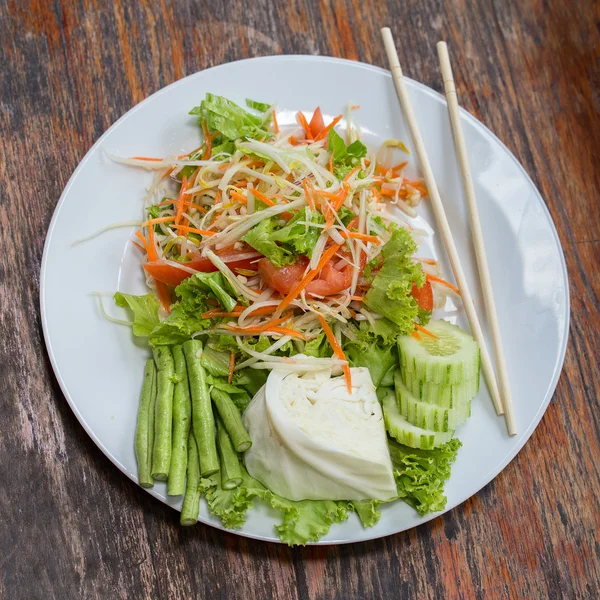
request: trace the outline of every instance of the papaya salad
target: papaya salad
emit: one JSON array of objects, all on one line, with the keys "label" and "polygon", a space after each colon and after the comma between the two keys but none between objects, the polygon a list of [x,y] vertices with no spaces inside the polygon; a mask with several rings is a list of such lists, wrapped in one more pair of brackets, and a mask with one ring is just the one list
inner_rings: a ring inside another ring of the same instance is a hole
[{"label": "papaya salad", "polygon": [[144,488],[166,480],[168,495],[182,496],[181,524],[197,523],[201,496],[227,529],[241,528],[254,502],[263,501],[281,513],[281,523],[274,527],[280,540],[293,545],[316,541],[355,511],[366,528],[378,522],[382,504],[402,499],[422,515],[445,508],[444,486],[460,445],[454,431],[469,418],[471,401],[479,389],[479,349],[469,334],[446,321],[431,319],[433,310],[444,306],[448,296],[459,297],[459,289],[442,278],[438,261],[416,255],[424,231],[416,226],[417,207],[428,194],[422,179],[408,176],[409,151],[400,140],[386,140],[378,150],[366,147],[353,117],[358,107],[349,106],[345,115],[326,120],[318,106],[311,114],[297,113],[294,125],[279,125],[275,106],[247,99],[245,108],[223,97],[210,94],[190,112],[199,122],[199,147],[183,155],[164,157],[137,156],[112,159],[155,173],[144,203],[144,219],[133,238],[149,290],[145,296],[116,293],[115,301],[132,315],[133,335],[146,338],[154,356],[146,362],[135,435],[139,482]]}]

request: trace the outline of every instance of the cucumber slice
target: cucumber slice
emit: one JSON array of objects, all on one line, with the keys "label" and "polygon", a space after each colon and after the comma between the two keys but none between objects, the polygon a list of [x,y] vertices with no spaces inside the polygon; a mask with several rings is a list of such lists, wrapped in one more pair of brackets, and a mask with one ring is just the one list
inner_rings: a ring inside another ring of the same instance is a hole
[{"label": "cucumber slice", "polygon": [[469,403],[479,390],[480,379],[478,378],[457,384],[442,384],[428,381],[424,381],[416,377],[414,372],[406,371],[401,371],[403,382],[408,390],[412,393],[415,398],[421,401],[447,408],[457,408]]},{"label": "cucumber slice", "polygon": [[457,411],[452,408],[444,407],[421,401],[415,397],[407,388],[404,384],[399,370],[397,370],[395,376],[395,392],[398,407],[401,415],[405,417],[412,425],[437,432],[445,432],[452,431],[456,428],[457,422]]},{"label": "cucumber slice", "polygon": [[389,435],[394,438],[400,443],[415,448],[426,449],[430,449],[438,447],[449,441],[454,435],[454,431],[444,432],[435,432],[417,427],[408,422],[405,417],[401,415],[397,405],[395,395],[391,392],[383,400],[383,411],[385,424]]},{"label": "cucumber slice", "polygon": [[468,333],[444,320],[433,320],[428,323],[427,328],[438,339],[422,334],[420,340],[416,339],[411,336],[402,336],[398,341],[400,364],[403,373],[409,373],[419,380],[444,384],[457,384],[478,379],[480,371],[480,357],[478,345]]},{"label": "cucumber slice", "polygon": [[467,403],[459,405],[455,410],[456,412],[456,425],[459,426],[465,423],[471,415],[471,401],[468,401]]}]

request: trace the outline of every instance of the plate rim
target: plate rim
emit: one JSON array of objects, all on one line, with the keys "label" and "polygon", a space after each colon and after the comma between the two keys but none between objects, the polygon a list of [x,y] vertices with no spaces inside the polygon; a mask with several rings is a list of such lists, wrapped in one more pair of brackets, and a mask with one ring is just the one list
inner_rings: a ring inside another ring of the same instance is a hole
[{"label": "plate rim", "polygon": [[[134,477],[107,449],[80,413],[64,382],[53,348],[48,330],[47,313],[45,304],[46,290],[46,267],[54,230],[64,203],[79,173],[87,163],[95,150],[122,121],[142,108],[146,103],[191,78],[195,78],[208,71],[216,70],[228,65],[250,62],[289,61],[312,61],[320,63],[342,64],[378,73],[391,80],[391,72],[381,67],[364,62],[323,55],[282,54],[254,57],[226,62],[192,73],[161,88],[130,108],[105,130],[77,164],[62,192],[56,205],[46,233],[40,269],[39,300],[43,337],[54,375],[69,406],[86,433],[106,457],[135,484],[139,486]],[[333,539],[310,542],[306,545],[339,545],[365,542],[401,533],[422,525],[451,511],[478,493],[497,477],[512,461],[523,448],[539,424],[553,397],[563,369],[568,344],[571,313],[570,286],[564,250],[553,219],[548,207],[537,186],[523,166],[507,146],[486,125],[465,109],[460,106],[460,114],[485,135],[489,136],[504,150],[526,179],[543,210],[558,248],[565,290],[565,315],[563,331],[563,342],[542,404],[527,428],[519,437],[515,448],[509,451],[487,474],[484,482],[478,489],[441,511],[424,516],[416,525],[390,532],[357,539]],[[280,539],[238,530],[227,529],[220,523],[199,515],[198,522],[229,533],[264,542],[284,543]],[[442,94],[424,84],[404,75],[407,86],[417,88],[444,105],[447,101]],[[166,505],[176,509],[167,503],[153,489],[143,489]]]}]

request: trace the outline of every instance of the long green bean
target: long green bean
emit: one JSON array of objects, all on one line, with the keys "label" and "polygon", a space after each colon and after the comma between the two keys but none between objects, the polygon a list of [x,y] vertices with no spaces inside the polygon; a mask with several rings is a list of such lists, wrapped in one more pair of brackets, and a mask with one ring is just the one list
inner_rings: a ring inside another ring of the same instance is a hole
[{"label": "long green bean", "polygon": [[197,523],[199,511],[199,504],[201,495],[199,487],[200,485],[200,470],[198,456],[198,450],[194,435],[190,432],[188,439],[187,479],[185,493],[180,520],[180,524],[184,526],[189,526]]},{"label": "long green bean", "polygon": [[173,397],[172,451],[168,481],[168,495],[180,495],[184,493],[188,450],[188,440],[191,424],[191,401],[187,371],[185,359],[181,345],[172,346],[175,375],[176,380]]},{"label": "long green bean", "polygon": [[151,473],[151,465],[154,434],[154,415],[156,395],[156,368],[153,360],[151,359],[146,362],[138,412],[135,440],[135,450],[138,467],[138,478],[141,486],[147,488],[153,487],[154,482]]},{"label": "long green bean", "polygon": [[238,455],[233,446],[229,435],[222,421],[218,417],[217,422],[217,442],[219,451],[221,468],[221,484],[223,489],[228,490],[238,487],[242,481],[242,475]]},{"label": "long green bean", "polygon": [[174,381],[174,363],[170,348],[163,346],[154,348],[154,359],[158,370],[157,379],[157,394],[155,410],[155,432],[152,463],[152,475],[157,481],[167,481],[170,467],[172,444],[172,418]]},{"label": "long green bean", "polygon": [[250,448],[252,444],[249,435],[244,427],[240,413],[238,409],[227,393],[213,387],[211,394],[212,399],[217,408],[218,412],[229,435],[234,449],[238,452],[244,452]]},{"label": "long green bean", "polygon": [[206,380],[206,374],[198,356],[202,351],[202,343],[198,340],[190,340],[183,343],[183,351],[186,359],[192,404],[192,412],[193,432],[198,446],[201,477],[207,477],[217,472],[219,467],[215,436],[215,424],[211,401]]}]

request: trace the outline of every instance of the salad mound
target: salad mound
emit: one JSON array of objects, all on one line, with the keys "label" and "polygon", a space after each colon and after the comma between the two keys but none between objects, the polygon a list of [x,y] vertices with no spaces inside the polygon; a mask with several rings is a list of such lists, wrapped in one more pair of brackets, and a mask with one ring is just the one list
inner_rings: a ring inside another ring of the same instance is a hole
[{"label": "salad mound", "polygon": [[[443,321],[431,320],[432,311],[458,290],[442,278],[437,260],[415,257],[421,232],[410,223],[427,191],[421,179],[407,177],[407,148],[398,140],[389,140],[374,154],[362,141],[349,106],[344,137],[334,129],[342,115],[327,123],[319,107],[309,120],[299,111],[296,125],[280,128],[274,106],[249,100],[245,109],[223,97],[210,94],[193,110],[203,137],[199,147],[185,155],[162,158],[140,156],[115,160],[156,172],[145,202],[145,219],[135,235],[149,292],[141,297],[117,292],[116,304],[131,311],[133,335],[146,338],[154,356],[146,365],[136,432],[136,451],[141,486],[167,480],[169,495],[184,495],[181,524],[196,523],[201,495],[226,528],[239,528],[256,499],[267,503],[282,513],[282,523],[275,528],[281,540],[293,545],[316,541],[355,511],[366,528],[379,521],[381,503],[401,499],[423,514],[445,508],[443,488],[460,445],[453,430],[467,419],[479,382],[479,351],[469,335]],[[376,438],[361,440],[363,457],[351,448],[350,429],[309,427],[289,420],[301,411],[284,383],[287,377],[304,396],[303,417],[342,422],[359,406],[366,415],[351,418],[359,435],[381,436],[380,451],[376,459],[367,455]],[[277,444],[258,447],[259,437],[275,435],[264,423],[266,413],[283,415],[289,422],[278,430],[292,432],[297,445],[280,438],[281,457],[277,457]],[[344,389],[337,404],[314,386],[339,390],[337,375]],[[365,474],[365,464],[378,465],[380,481],[374,484]],[[285,457],[287,470],[273,477],[268,465]],[[269,408],[247,412],[253,398]],[[329,472],[319,461],[319,451],[331,461]],[[264,485],[269,482],[293,499],[285,498]],[[331,490],[352,490],[342,499]],[[312,443],[311,460],[301,455]]]}]

